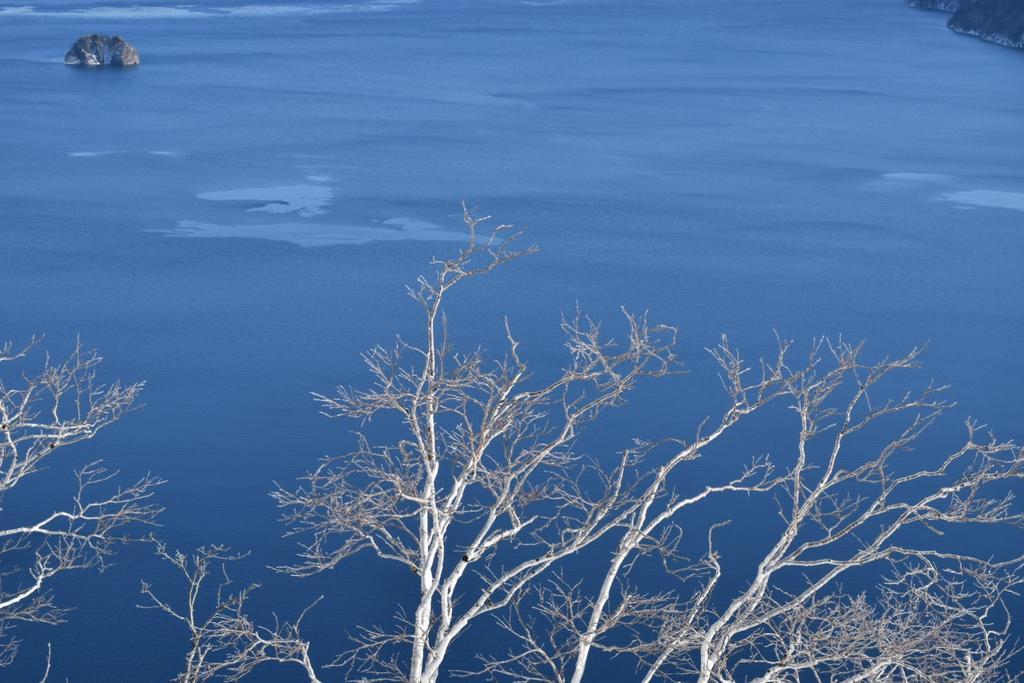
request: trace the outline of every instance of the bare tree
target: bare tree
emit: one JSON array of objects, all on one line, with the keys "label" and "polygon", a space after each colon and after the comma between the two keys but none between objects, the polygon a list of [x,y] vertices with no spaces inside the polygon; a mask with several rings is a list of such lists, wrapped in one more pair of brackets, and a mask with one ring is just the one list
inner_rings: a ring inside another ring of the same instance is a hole
[{"label": "bare tree", "polygon": [[[173,605],[158,596],[149,583],[143,582],[141,588],[144,601],[139,608],[160,610],[183,624],[191,641],[184,668],[175,680],[179,683],[199,683],[219,677],[229,681],[240,680],[261,664],[268,662],[299,664],[313,683],[320,683],[309,655],[309,645],[301,636],[300,625],[305,612],[293,623],[277,623],[271,628],[256,625],[245,613],[245,605],[251,593],[260,586],[252,584],[236,592],[229,592],[231,583],[226,564],[246,557],[220,545],[201,547],[191,555],[169,550],[163,543],[155,542],[157,556],[177,569],[186,586],[186,597],[181,605]],[[212,572],[220,572],[219,583],[209,596],[204,595],[204,585]]]},{"label": "bare tree", "polygon": [[[104,569],[115,546],[129,539],[130,526],[151,524],[160,509],[150,501],[154,488],[162,482],[150,474],[124,487],[112,483],[117,473],[106,470],[99,462],[91,462],[75,472],[77,487],[67,507],[27,521],[13,519],[6,505],[3,510],[7,523],[0,531],[0,667],[11,664],[21,642],[13,632],[17,623],[31,622],[57,624],[64,620],[67,610],[58,606],[48,588],[53,577],[66,571],[89,568]],[[59,449],[91,438],[134,407],[143,384],[98,384],[95,373],[101,357],[77,344],[68,359],[54,363],[47,355],[39,372],[13,370],[27,361],[39,340],[35,339],[21,349],[8,343],[0,347],[0,501],[7,502],[13,494],[25,491],[32,476],[47,468]]]},{"label": "bare tree", "polygon": [[[674,369],[674,329],[649,325],[645,318],[626,314],[628,333],[621,347],[602,337],[600,325],[580,315],[563,322],[569,359],[566,369],[549,383],[535,382],[519,352],[519,344],[507,327],[508,354],[491,363],[480,349],[462,355],[453,349],[442,306],[452,288],[532,251],[515,249],[518,234],[503,224],[482,239],[477,231],[480,220],[465,214],[470,243],[454,258],[437,262],[434,277],[423,277],[408,292],[424,312],[425,336],[418,344],[400,339],[394,347],[372,349],[364,358],[376,382],[368,391],[340,388],[334,397],[316,396],[327,414],[367,420],[386,412],[399,415],[408,436],[394,445],[374,446],[361,437],[358,449],[343,458],[327,458],[299,490],[275,492],[293,534],[308,536],[299,564],[285,570],[300,575],[327,570],[363,549],[408,567],[419,581],[419,602],[400,630],[362,628],[356,649],[344,660],[365,675],[390,680],[437,681],[453,642],[477,619],[503,610],[551,566],[617,529],[633,505],[626,478],[630,453],[608,472],[572,450],[579,431],[605,409],[619,405],[640,378],[664,375]],[[471,570],[483,580],[464,581]]]},{"label": "bare tree", "polygon": [[[490,361],[480,348],[463,354],[453,348],[444,306],[451,289],[532,251],[515,247],[519,235],[503,224],[483,238],[479,220],[466,213],[470,243],[408,290],[423,312],[423,338],[372,349],[363,357],[374,379],[372,388],[316,396],[326,415],[367,421],[388,413],[400,419],[404,437],[379,446],[360,433],[354,451],[325,459],[298,489],[274,492],[290,534],[302,540],[298,563],[279,569],[299,577],[325,572],[363,551],[408,568],[419,590],[416,604],[400,605],[392,625],[359,627],[353,648],[331,664],[348,668],[348,680],[431,683],[454,675],[516,681],[584,681],[595,653],[635,659],[639,681],[985,681],[1010,680],[1005,666],[1014,649],[1006,600],[1024,579],[1021,559],[972,556],[970,543],[935,542],[935,535],[979,525],[1020,526],[1009,491],[1024,471],[1024,453],[1013,443],[998,441],[969,421],[966,443],[945,453],[919,438],[948,406],[937,386],[887,399],[893,377],[918,366],[920,351],[872,363],[863,360],[863,347],[818,340],[799,364],[792,361],[792,343],[780,339],[775,356],[751,366],[725,338],[709,354],[718,367],[728,402],[718,418],[705,420],[689,440],[638,441],[623,453],[581,454],[578,436],[606,409],[620,406],[639,380],[677,372],[674,329],[625,313],[626,335],[620,345],[605,337],[599,324],[580,314],[564,320],[567,357],[562,371],[547,381],[533,377],[506,322],[507,355]],[[695,486],[687,471],[757,413],[770,411],[775,420],[791,416],[795,437],[783,462],[760,454],[734,466],[733,474]],[[225,661],[243,650],[246,667],[227,670],[236,679],[261,661],[295,661],[319,681],[297,626],[270,627],[261,638],[241,610],[241,600],[225,633],[210,636],[192,626],[193,638],[215,651],[231,642]],[[697,507],[738,498],[766,500],[778,521],[759,520],[762,555],[756,565],[738,569],[715,540],[728,520],[700,524]],[[506,628],[510,645],[505,652],[481,653],[478,668],[453,672],[450,653],[454,642],[482,619]],[[586,555],[599,578],[572,577],[571,555]],[[279,637],[289,644],[278,650],[260,645]],[[687,560],[683,551],[696,544],[698,559]],[[845,580],[870,587],[847,593]]]}]

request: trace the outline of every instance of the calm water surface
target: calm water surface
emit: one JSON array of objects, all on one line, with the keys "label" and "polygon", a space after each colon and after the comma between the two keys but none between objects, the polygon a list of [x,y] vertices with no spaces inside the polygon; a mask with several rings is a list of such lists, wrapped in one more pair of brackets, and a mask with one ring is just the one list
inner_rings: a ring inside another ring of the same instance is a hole
[{"label": "calm water surface", "polygon": [[[102,456],[132,476],[151,469],[167,478],[163,535],[178,547],[219,540],[254,553],[238,578],[264,581],[256,612],[290,614],[324,590],[336,594],[308,618],[320,661],[331,658],[355,624],[387,619],[394,602],[414,590],[407,573],[364,558],[323,580],[284,580],[262,569],[292,556],[266,492],[351,442],[351,426],[319,417],[308,393],[363,380],[357,352],[413,326],[416,310],[402,290],[432,255],[449,253],[461,237],[459,201],[526,227],[542,252],[462,294],[452,315],[471,329],[465,341],[499,345],[500,318],[508,312],[540,374],[558,367],[558,315],[577,304],[609,321],[623,304],[679,326],[690,375],[644,389],[635,404],[592,435],[594,445],[623,447],[631,436],[685,435],[717,404],[716,381],[702,351],[724,331],[753,356],[771,347],[773,329],[799,340],[822,334],[869,340],[876,357],[930,341],[927,377],[953,384],[957,418],[980,415],[1004,437],[1022,436],[1024,192],[1024,54],[953,35],[942,28],[943,16],[906,10],[898,0],[846,3],[811,0],[499,1],[249,4],[226,1],[187,5],[45,1],[32,6],[0,5],[0,321],[0,337],[19,339],[44,331],[51,348],[64,348],[77,332],[105,355],[110,376],[147,379],[146,408],[65,458],[65,466]],[[23,629],[27,641],[10,680],[36,680],[48,639],[55,645],[55,681],[163,681],[175,674],[185,642],[171,624],[134,607],[140,574],[171,590],[172,576],[131,550],[105,575],[74,576],[58,585],[58,598],[79,607],[61,629]],[[69,42],[86,32],[121,32],[139,47],[144,65],[131,71],[79,70],[60,63]],[[39,476],[35,496],[5,501],[5,515],[52,504],[41,487],[63,492],[61,468]],[[761,442],[742,445],[742,458],[779,448],[778,427],[767,425]],[[483,631],[461,642],[463,661],[488,634]],[[257,680],[288,681],[294,672],[267,669]],[[611,664],[600,669],[612,681],[626,670]]]}]

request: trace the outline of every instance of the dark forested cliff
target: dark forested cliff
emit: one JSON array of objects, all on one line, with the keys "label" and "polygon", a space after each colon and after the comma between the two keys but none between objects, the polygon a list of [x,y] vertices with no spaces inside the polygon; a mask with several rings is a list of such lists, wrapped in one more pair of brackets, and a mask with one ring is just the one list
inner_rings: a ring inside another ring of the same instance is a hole
[{"label": "dark forested cliff", "polygon": [[962,0],[947,25],[954,31],[979,37],[985,40],[1011,47],[1024,48],[1024,0]]},{"label": "dark forested cliff", "polygon": [[948,23],[949,28],[956,32],[979,37],[984,40],[1015,48],[1024,48],[1024,0],[906,0],[906,5],[923,9],[945,11],[954,13]]}]

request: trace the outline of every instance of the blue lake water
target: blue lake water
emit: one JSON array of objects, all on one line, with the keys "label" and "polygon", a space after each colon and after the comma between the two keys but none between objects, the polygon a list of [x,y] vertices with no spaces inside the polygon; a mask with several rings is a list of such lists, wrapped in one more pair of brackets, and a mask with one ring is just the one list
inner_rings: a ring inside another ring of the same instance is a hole
[{"label": "blue lake water", "polygon": [[[681,327],[681,354],[693,372],[650,388],[591,436],[594,446],[625,446],[631,436],[691,435],[698,419],[720,405],[714,373],[702,350],[725,332],[752,356],[771,348],[773,330],[802,341],[821,334],[868,340],[877,357],[929,341],[927,376],[953,385],[954,419],[976,414],[1006,438],[1023,436],[1024,320],[1024,54],[948,33],[942,15],[908,10],[898,1],[741,0],[415,1],[172,4],[41,0],[33,6],[0,4],[0,323],[0,339],[46,333],[50,349],[65,349],[76,333],[103,352],[109,376],[147,380],[144,408],[66,458],[64,468],[101,456],[130,476],[151,470],[167,478],[162,535],[177,547],[217,541],[254,552],[238,578],[265,582],[255,609],[291,614],[323,591],[334,596],[308,618],[319,662],[332,658],[356,624],[383,620],[414,588],[407,573],[364,558],[327,577],[303,581],[276,577],[262,567],[286,562],[296,546],[281,536],[269,490],[351,443],[350,425],[320,417],[308,393],[363,380],[358,352],[414,328],[416,309],[402,291],[433,255],[449,253],[461,237],[461,200],[500,220],[523,225],[541,252],[462,293],[452,314],[467,343],[501,344],[501,318],[508,313],[540,375],[557,367],[559,314],[577,305],[610,322],[622,304]],[[48,640],[54,646],[54,679],[87,682],[168,680],[178,669],[184,636],[153,613],[134,609],[140,575],[170,589],[170,574],[131,549],[108,573],[68,576],[57,587],[57,598],[78,608],[59,629],[26,628],[22,655],[3,680],[37,680]],[[88,32],[122,33],[140,49],[143,66],[125,71],[71,69],[61,61],[73,38]],[[40,475],[34,497],[64,490],[63,468]],[[268,669],[253,680],[290,681],[294,671]],[[39,504],[11,498],[5,514]],[[462,659],[474,651],[473,634],[459,645]],[[602,667],[610,682],[628,668]]]}]

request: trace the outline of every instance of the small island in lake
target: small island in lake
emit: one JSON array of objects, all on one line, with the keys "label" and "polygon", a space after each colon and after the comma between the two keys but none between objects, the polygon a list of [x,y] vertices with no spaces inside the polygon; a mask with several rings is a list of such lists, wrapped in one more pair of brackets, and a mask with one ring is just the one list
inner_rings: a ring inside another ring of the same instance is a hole
[{"label": "small island in lake", "polygon": [[120,36],[109,36],[98,34],[83,35],[77,39],[65,56],[65,64],[77,66],[135,66],[140,63],[139,54],[135,47]]}]

